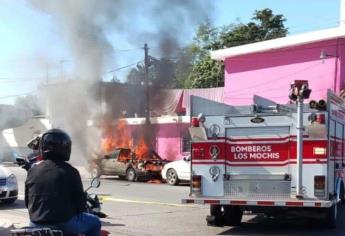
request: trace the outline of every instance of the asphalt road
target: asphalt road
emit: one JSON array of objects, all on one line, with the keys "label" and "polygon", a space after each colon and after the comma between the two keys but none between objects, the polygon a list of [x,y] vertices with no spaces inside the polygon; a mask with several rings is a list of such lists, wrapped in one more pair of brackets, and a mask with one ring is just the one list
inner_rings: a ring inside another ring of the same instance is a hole
[{"label": "asphalt road", "polygon": [[[331,230],[322,227],[322,222],[311,219],[305,219],[298,217],[279,219],[269,218],[259,215],[244,215],[243,224],[239,227],[212,227],[206,225],[205,218],[209,211],[207,206],[188,206],[180,204],[180,199],[188,194],[188,186],[169,186],[165,184],[137,183],[131,183],[113,178],[102,178],[101,185],[97,190],[91,190],[98,193],[104,198],[103,211],[109,216],[103,220],[103,227],[112,233],[111,235],[209,235],[265,235],[276,236],[280,235],[323,236],[333,235],[345,235],[345,226],[344,222],[345,218],[344,209],[342,211],[337,229]],[[25,225],[27,222],[27,213],[22,200],[18,200],[13,206],[0,206],[0,233],[1,231],[1,223],[5,221],[13,223],[17,226]],[[26,173],[17,168],[12,168],[18,177],[20,188],[20,194],[22,194],[23,188],[23,183]],[[84,187],[88,185],[87,175],[84,175]]]}]

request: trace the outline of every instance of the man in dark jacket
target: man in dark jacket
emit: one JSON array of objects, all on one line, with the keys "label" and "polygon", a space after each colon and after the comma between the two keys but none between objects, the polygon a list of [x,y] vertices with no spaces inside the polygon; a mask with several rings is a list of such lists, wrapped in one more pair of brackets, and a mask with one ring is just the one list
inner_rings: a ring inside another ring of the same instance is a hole
[{"label": "man in dark jacket", "polygon": [[101,223],[97,217],[91,214],[85,213],[86,200],[80,176],[78,170],[71,166],[67,161],[69,160],[71,151],[71,140],[67,133],[58,129],[51,129],[44,133],[41,138],[39,149],[44,161],[36,165],[29,170],[25,184],[25,204],[29,211],[30,219],[33,225],[54,225],[69,233],[75,234],[82,233],[88,236],[100,236]]}]

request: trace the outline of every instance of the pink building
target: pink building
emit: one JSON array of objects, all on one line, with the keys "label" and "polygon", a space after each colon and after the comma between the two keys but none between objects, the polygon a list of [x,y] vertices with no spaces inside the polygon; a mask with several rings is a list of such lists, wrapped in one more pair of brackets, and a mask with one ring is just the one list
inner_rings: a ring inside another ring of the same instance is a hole
[{"label": "pink building", "polygon": [[[190,126],[190,96],[193,95],[205,98],[214,101],[222,103],[224,100],[223,94],[224,88],[197,89],[187,89],[165,90],[158,91],[151,101],[151,131],[155,140],[153,140],[155,145],[155,151],[164,159],[173,161],[182,159],[184,156],[189,155],[190,149],[190,136],[188,130]],[[140,130],[145,124],[145,118],[127,118],[126,121],[128,125],[130,133],[134,140],[138,140],[138,135],[141,135]]]},{"label": "pink building", "polygon": [[211,52],[211,58],[225,62],[225,77],[224,102],[233,105],[247,105],[253,103],[253,95],[258,95],[283,104],[288,102],[288,92],[292,81],[297,80],[308,80],[310,88],[312,89],[311,100],[326,99],[327,89],[331,89],[337,93],[345,88],[345,45],[345,26],[336,28],[307,33],[280,38]]}]

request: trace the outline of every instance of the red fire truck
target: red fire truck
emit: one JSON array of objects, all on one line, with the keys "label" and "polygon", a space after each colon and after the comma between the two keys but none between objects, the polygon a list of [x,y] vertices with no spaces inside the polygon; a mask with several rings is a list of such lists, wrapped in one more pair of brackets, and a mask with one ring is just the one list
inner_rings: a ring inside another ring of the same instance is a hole
[{"label": "red fire truck", "polygon": [[297,81],[292,85],[290,97],[297,103],[285,105],[273,104],[267,105],[267,100],[263,99],[257,99],[256,105],[248,106],[231,106],[210,101],[197,97],[191,97],[191,115],[199,118],[192,118],[192,126],[189,131],[192,137],[191,152],[191,171],[192,175],[189,197],[182,200],[183,203],[194,204],[210,204],[210,215],[205,218],[209,224],[220,225],[240,225],[243,211],[250,211],[254,213],[265,213],[271,215],[282,215],[297,210],[300,215],[304,213],[316,215],[329,227],[335,227],[339,210],[339,204],[345,200],[344,194],[345,172],[345,128],[345,101],[329,90],[327,100],[312,101],[308,104],[303,103],[303,98],[308,98],[310,93],[307,81]]}]

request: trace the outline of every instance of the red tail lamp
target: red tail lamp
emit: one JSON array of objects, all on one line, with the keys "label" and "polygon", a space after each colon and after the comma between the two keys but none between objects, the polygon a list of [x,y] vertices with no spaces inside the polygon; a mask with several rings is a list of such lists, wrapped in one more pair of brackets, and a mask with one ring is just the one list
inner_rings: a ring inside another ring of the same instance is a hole
[{"label": "red tail lamp", "polygon": [[316,114],[316,122],[320,124],[325,124],[325,114]]},{"label": "red tail lamp", "polygon": [[198,118],[196,117],[192,117],[192,121],[191,122],[193,127],[199,127],[200,126],[200,122]]}]

